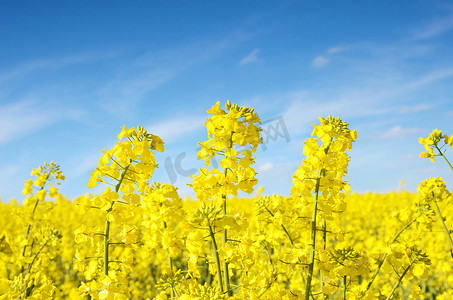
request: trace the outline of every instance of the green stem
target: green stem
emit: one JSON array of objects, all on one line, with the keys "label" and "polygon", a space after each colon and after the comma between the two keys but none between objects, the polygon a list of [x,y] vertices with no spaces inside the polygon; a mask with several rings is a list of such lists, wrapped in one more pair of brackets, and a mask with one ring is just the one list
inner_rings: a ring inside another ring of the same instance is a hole
[{"label": "green stem", "polygon": [[281,226],[286,235],[289,240],[291,245],[294,246],[294,243],[292,238],[286,228],[282,223]]},{"label": "green stem", "polygon": [[[326,222],[324,218],[322,218],[322,222],[323,242],[323,247],[324,251],[326,249],[327,241],[327,228]],[[319,270],[320,281],[321,295],[321,299],[324,299],[323,287],[324,285],[323,279],[322,270]]]},{"label": "green stem", "polygon": [[437,212],[442,224],[446,235],[450,245],[451,251],[453,254],[453,241],[451,237],[450,232],[447,227],[445,223],[442,215],[436,200],[434,199],[432,200],[434,201],[436,208]]},{"label": "green stem", "polygon": [[316,181],[315,194],[315,199],[313,208],[312,221],[311,235],[310,254],[310,260],[307,280],[305,290],[305,300],[309,300],[311,289],[311,283],[313,275],[315,256],[316,238],[316,234],[317,228],[316,230],[317,208],[318,202],[320,183],[320,179],[324,172],[324,168],[320,173],[320,174]]},{"label": "green stem", "polygon": [[346,299],[347,289],[347,276],[344,276],[343,279],[344,288],[343,293],[343,299],[346,300],[347,298]]},{"label": "green stem", "polygon": [[27,270],[27,274],[30,273],[32,267],[36,259],[43,249],[52,238],[52,237],[48,239],[45,242],[36,253],[33,258],[29,265]]},{"label": "green stem", "polygon": [[[109,262],[109,246],[110,242],[109,241],[110,225],[110,221],[106,220],[105,224],[104,235],[104,242],[103,267],[103,271],[104,275],[108,276]],[[130,166],[129,164],[124,170],[120,177],[119,181],[115,187],[115,192],[118,193],[118,192],[127,172]],[[112,209],[114,204],[114,202],[112,202],[110,207],[107,211],[108,214]]]},{"label": "green stem", "polygon": [[[169,252],[167,248],[168,261],[170,269],[170,271],[173,271],[173,262],[172,257],[171,257]],[[171,299],[173,300],[175,296],[175,292],[173,288],[171,290]],[[165,221],[163,223],[165,229],[167,229],[167,225]]]},{"label": "green stem", "polygon": [[103,253],[104,266],[103,264],[104,275],[108,275],[109,259],[109,241],[108,241],[110,226],[110,222],[106,220],[104,234],[105,234],[104,239],[104,255]]},{"label": "green stem", "polygon": [[[31,224],[30,224],[28,225],[27,226],[26,234],[25,236],[25,240],[27,240],[28,239],[31,227]],[[32,212],[32,216],[34,214],[37,208],[39,201],[39,199],[37,198],[34,205]],[[24,258],[27,245],[24,245],[22,251],[22,255]],[[41,189],[39,190],[41,190],[45,187],[41,187]]]},{"label": "green stem", "polygon": [[[228,296],[233,296],[233,292],[230,288],[229,277],[228,262],[224,259],[223,258],[224,278],[225,288]],[[227,229],[223,229],[222,241],[222,245],[224,248],[228,240],[227,235]],[[225,217],[227,213],[226,206],[226,202],[227,198],[226,195],[222,195],[223,205],[223,213]],[[231,131],[229,141],[228,149],[231,149],[233,146],[233,137],[234,131]],[[228,169],[224,168],[224,176],[226,180]]]},{"label": "green stem", "polygon": [[221,270],[220,261],[217,244],[216,241],[215,236],[212,229],[211,225],[209,225],[209,234],[211,238],[214,248],[215,257],[216,261],[218,279],[221,291],[223,293],[224,291],[222,279],[222,274]]},{"label": "green stem", "polygon": [[[281,225],[282,229],[289,240],[291,245],[294,246],[294,244],[293,240],[285,226],[282,223]],[[273,217],[274,217],[274,215],[267,207],[263,205],[266,211]]]},{"label": "green stem", "polygon": [[[283,224],[280,224],[282,229],[290,242],[291,246],[295,247],[294,246],[294,242],[289,232]],[[265,210],[273,217],[274,217],[274,214],[265,206],[264,205]],[[299,257],[297,258],[299,263],[302,264],[302,262],[300,258]],[[302,278],[304,278],[303,271],[302,273]],[[311,294],[312,298],[314,297]],[[322,282],[322,277],[321,280]]]},{"label": "green stem", "polygon": [[[326,226],[327,228],[326,222],[324,218],[322,218],[322,222],[323,242],[323,247],[324,251],[326,249],[327,239],[327,231]],[[324,285],[323,279],[322,270],[319,270],[320,285],[321,295],[321,299],[324,299],[323,287]],[[325,154],[327,155],[331,144],[333,140],[333,138],[331,138],[328,145],[327,146],[324,150]],[[318,195],[319,191],[319,185],[317,181],[317,190],[316,195]],[[325,176],[325,170],[321,170],[321,176]],[[316,221],[315,223],[315,228],[316,226]],[[320,180],[319,177],[318,180]]]},{"label": "green stem", "polygon": [[452,171],[453,171],[453,167],[450,163],[449,161],[444,154],[440,149],[439,147],[435,146],[439,153],[444,159],[447,163]]},{"label": "green stem", "polygon": [[[228,262],[224,259],[223,258],[224,278],[225,287],[228,296],[232,296],[233,294],[231,288],[230,290],[229,277]],[[222,245],[224,248],[228,240],[227,235],[227,229],[225,229],[223,230],[222,241]],[[223,214],[226,215],[226,198],[227,197],[223,196]]]},{"label": "green stem", "polygon": [[169,260],[168,258],[169,265],[171,272],[173,269],[173,261],[170,255],[168,256]]},{"label": "green stem", "polygon": [[[169,266],[171,271],[173,270],[173,263],[172,259],[170,255],[168,255]],[[171,290],[171,299],[173,300],[175,296],[175,292],[173,288]]]},{"label": "green stem", "polygon": [[[28,267],[26,274],[29,274],[31,271],[32,267],[38,256],[42,251],[47,244],[52,238],[53,237],[51,237],[47,239],[40,248],[35,254],[33,258]],[[24,294],[25,294],[27,298],[31,293],[33,286],[29,288],[28,288],[26,284],[25,287]]]},{"label": "green stem", "polygon": [[386,299],[387,300],[389,300],[393,294],[400,284],[403,278],[407,273],[415,261],[415,258],[413,258],[410,262],[409,266],[406,268],[395,285],[393,287],[389,295]]},{"label": "green stem", "polygon": [[[31,227],[33,225],[29,224],[28,223],[25,236],[25,240],[29,240],[28,239],[30,233]],[[37,197],[32,211],[32,215],[34,214],[37,208],[39,201],[39,200]],[[25,257],[25,253],[26,251],[27,245],[24,245],[22,251],[22,257]],[[20,273],[23,273],[24,269],[24,266],[22,266],[20,270]],[[32,253],[32,248],[33,242],[32,245],[30,247],[30,256]],[[44,186],[42,186],[40,190],[44,189]]]},{"label": "green stem", "polygon": [[[369,290],[375,279],[380,271],[381,268],[385,260],[388,255],[388,253],[385,253],[383,257],[373,275],[367,286],[364,294]],[[398,232],[390,243],[390,244],[394,243],[401,234],[421,216],[423,214],[419,214],[418,216],[411,221],[409,222]]]},{"label": "green stem", "polygon": [[175,287],[173,286],[171,290],[173,294],[174,293],[175,293],[177,297],[181,297],[180,296]]},{"label": "green stem", "polygon": [[[443,226],[445,232],[449,241],[452,257],[453,255],[453,241],[450,235],[450,232],[446,226],[442,215],[438,206],[437,202],[434,200],[435,205],[440,219]],[[452,171],[453,171],[453,167],[445,155],[437,145],[435,145],[435,147],[438,151],[439,153],[444,159],[449,166]]]}]

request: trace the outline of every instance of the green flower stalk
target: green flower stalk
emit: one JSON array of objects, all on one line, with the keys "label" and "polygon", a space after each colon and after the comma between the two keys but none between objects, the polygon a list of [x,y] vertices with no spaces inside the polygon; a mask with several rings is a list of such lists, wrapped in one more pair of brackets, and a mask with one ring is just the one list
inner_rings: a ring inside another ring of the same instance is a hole
[{"label": "green flower stalk", "polygon": [[[99,296],[112,297],[117,294],[128,295],[128,289],[121,285],[122,275],[118,273],[110,273],[110,263],[122,263],[122,260],[113,260],[110,256],[110,245],[117,245],[138,248],[138,227],[127,224],[128,219],[126,216],[133,214],[133,209],[141,205],[141,197],[149,183],[149,179],[157,166],[152,150],[164,151],[163,142],[159,137],[149,133],[141,127],[127,129],[123,127],[121,132],[118,136],[119,142],[109,151],[104,150],[99,164],[92,173],[88,186],[92,188],[101,182],[115,187],[113,191],[108,186],[102,194],[91,199],[83,195],[76,200],[83,211],[94,208],[102,211],[105,218],[104,232],[100,233],[94,229],[90,232],[81,228],[75,231],[76,242],[82,242],[95,235],[103,236],[102,272],[104,276],[91,283],[88,287],[83,284],[80,288],[85,294],[95,295],[100,288]],[[116,235],[111,237],[112,223],[116,223],[115,229],[120,232]]]},{"label": "green flower stalk", "polygon": [[[349,158],[345,151],[352,149],[352,143],[357,138],[357,134],[355,130],[351,131],[348,127],[349,124],[340,119],[329,116],[325,119],[320,117],[321,125],[315,126],[312,135],[318,137],[306,139],[303,151],[307,158],[303,162],[296,172],[293,177],[293,186],[291,190],[292,197],[300,200],[307,206],[312,205],[311,226],[311,233],[309,245],[309,250],[308,273],[305,285],[305,300],[309,299],[312,293],[312,288],[311,284],[313,277],[316,253],[316,238],[317,232],[318,214],[324,219],[333,219],[333,214],[340,214],[346,209],[346,205],[342,191],[349,190],[349,187],[343,178],[347,171],[347,167]],[[322,237],[325,240],[326,229]],[[323,223],[323,229],[327,226]],[[321,215],[318,209],[321,208]],[[312,203],[309,202],[313,199]]]},{"label": "green flower stalk", "polygon": [[[420,156],[424,158],[430,158],[431,161],[435,163],[436,162],[435,157],[438,156],[442,156],[452,171],[453,171],[453,167],[445,155],[445,153],[453,144],[453,135],[448,136],[448,135],[442,133],[442,131],[436,129],[426,138],[420,137],[419,143],[423,145],[426,151],[421,153]],[[453,258],[453,242],[450,231],[447,227],[444,221],[444,218],[440,210],[435,195],[445,191],[444,189],[440,189],[437,191],[433,192],[433,201],[436,207],[436,211],[439,217],[441,222],[450,247],[450,251]],[[438,181],[443,181],[439,176]],[[433,153],[435,149],[438,153]]]},{"label": "green flower stalk", "polygon": [[[219,154],[223,157],[220,162],[221,170],[214,168],[209,171],[204,168],[200,169],[200,173],[198,176],[192,175],[193,181],[190,185],[196,194],[198,199],[202,201],[210,199],[222,202],[222,212],[224,217],[228,216],[227,211],[227,197],[230,195],[237,195],[239,190],[249,193],[253,192],[253,186],[258,182],[255,178],[256,173],[251,166],[254,162],[253,155],[261,141],[259,134],[261,129],[256,125],[261,123],[259,118],[252,108],[242,107],[229,101],[225,104],[225,110],[221,109],[218,101],[211,109],[206,112],[213,114],[205,123],[208,133],[209,140],[198,144],[202,147],[197,155],[199,159],[204,159],[206,166],[210,166],[211,159]],[[223,258],[223,284],[228,296],[233,296],[233,291],[230,285],[230,277],[228,269],[228,262]],[[228,241],[228,234],[226,228],[222,228],[222,247],[225,247]],[[215,238],[211,237],[214,243]],[[218,271],[220,274],[220,269],[218,266]],[[235,149],[235,146],[240,148]]]}]

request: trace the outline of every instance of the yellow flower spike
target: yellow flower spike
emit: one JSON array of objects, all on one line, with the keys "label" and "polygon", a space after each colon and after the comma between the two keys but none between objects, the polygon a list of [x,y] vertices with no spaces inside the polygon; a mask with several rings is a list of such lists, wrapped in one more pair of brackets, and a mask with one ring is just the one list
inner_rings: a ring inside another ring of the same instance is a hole
[{"label": "yellow flower spike", "polygon": [[[226,215],[226,198],[230,195],[237,195],[239,189],[248,193],[253,192],[253,187],[258,182],[254,177],[256,173],[251,167],[254,161],[250,154],[255,152],[258,145],[261,141],[259,134],[260,129],[255,123],[260,124],[259,119],[252,109],[227,101],[225,105],[227,112],[221,110],[219,101],[207,112],[213,115],[205,122],[209,140],[199,144],[202,148],[197,154],[198,158],[205,160],[205,165],[210,167],[210,160],[219,154],[223,156],[219,163],[222,170],[214,169],[210,171],[201,168],[198,176],[192,175],[192,187],[199,200],[218,199],[222,206],[223,218],[229,219]],[[227,236],[226,231],[230,224],[217,219],[214,215],[202,217],[203,213],[199,211],[200,215],[197,219],[198,225],[207,228],[211,233],[210,237],[212,241],[215,233],[211,230],[213,225],[223,228],[222,245],[227,244]],[[228,295],[232,295],[229,285],[229,270],[228,263],[223,262],[224,275],[222,279],[219,255],[215,244],[216,250],[214,254],[219,287],[223,292],[225,287]],[[245,148],[239,153],[233,149],[234,144]]]},{"label": "yellow flower spike", "polygon": [[[297,171],[293,177],[293,181],[294,185],[291,192],[295,200],[313,196],[315,200],[313,204],[312,223],[311,221],[312,240],[310,248],[310,255],[308,275],[305,292],[305,299],[308,299],[311,291],[311,282],[313,275],[315,260],[315,242],[316,222],[318,215],[326,220],[334,220],[332,214],[341,214],[346,207],[344,202],[341,201],[341,192],[349,189],[348,185],[342,178],[347,172],[346,168],[350,158],[343,152],[351,149],[352,144],[357,136],[356,130],[352,131],[348,128],[348,123],[343,121],[339,118],[329,116],[326,118],[319,117],[320,125],[315,125],[312,134],[313,137],[306,140],[303,150],[303,154],[307,157]],[[343,271],[342,276],[349,276],[350,269],[342,266],[339,270]],[[323,243],[326,244],[327,231],[323,238]],[[318,213],[318,206],[320,210]]]},{"label": "yellow flower spike", "polygon": [[[90,233],[85,231],[76,235],[76,239],[79,243],[90,238],[95,252],[94,257],[100,257],[101,266],[97,261],[90,260],[85,271],[85,277],[103,280],[98,274],[104,274],[104,278],[110,278],[111,282],[107,287],[98,283],[92,285],[89,294],[93,297],[124,299],[130,299],[129,289],[125,280],[121,273],[130,270],[130,266],[122,265],[121,261],[128,262],[120,257],[116,250],[118,245],[126,246],[135,250],[139,249],[141,245],[138,243],[139,231],[137,226],[129,223],[135,222],[136,216],[141,214],[141,195],[144,196],[148,186],[150,178],[157,166],[154,155],[152,150],[164,151],[164,141],[159,137],[149,133],[142,127],[130,128],[123,126],[118,138],[119,140],[111,150],[104,150],[98,166],[92,173],[88,185],[91,188],[102,182],[109,184],[115,188],[106,187],[103,193],[90,199],[84,198],[79,200],[83,210],[87,211],[91,208],[100,209],[101,213],[100,218],[105,220],[104,228],[98,228]],[[103,243],[99,238],[103,238]]]}]

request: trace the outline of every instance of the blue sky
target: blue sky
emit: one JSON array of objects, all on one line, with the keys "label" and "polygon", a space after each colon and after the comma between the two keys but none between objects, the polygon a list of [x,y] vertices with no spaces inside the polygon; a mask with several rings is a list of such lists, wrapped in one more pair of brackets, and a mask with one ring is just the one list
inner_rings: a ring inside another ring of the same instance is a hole
[{"label": "blue sky", "polygon": [[90,174],[99,160],[102,149],[113,147],[121,126],[142,126],[165,139],[166,152],[156,156],[160,167],[155,173],[154,180],[175,184],[182,195],[191,194],[188,174],[204,165],[196,159],[197,142],[207,139],[203,123],[208,116],[205,111],[216,102],[229,100],[255,108],[264,123],[263,128],[271,133],[277,127],[277,135],[255,153],[259,184],[265,187],[265,193],[289,194],[292,175],[303,159],[302,146],[319,116],[339,115],[358,131],[358,140],[353,146],[348,176],[353,192],[387,192],[398,189],[400,181],[404,179],[408,190],[413,192],[422,179],[442,175],[447,182],[452,182],[452,176],[443,163],[434,164],[418,157],[422,149],[417,140],[436,127],[451,135],[453,128],[453,3],[446,1],[139,1],[125,3],[118,1],[51,1],[37,2],[3,1],[0,13],[0,194],[4,202],[13,197],[22,200],[21,191],[33,168],[52,160],[60,164],[67,179],[60,190],[71,199],[87,192],[97,193],[100,189],[88,190],[87,185]]}]

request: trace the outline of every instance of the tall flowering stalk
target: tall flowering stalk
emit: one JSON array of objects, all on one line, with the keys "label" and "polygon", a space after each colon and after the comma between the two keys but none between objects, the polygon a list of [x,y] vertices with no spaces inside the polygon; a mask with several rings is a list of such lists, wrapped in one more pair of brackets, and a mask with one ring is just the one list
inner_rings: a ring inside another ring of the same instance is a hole
[{"label": "tall flowering stalk", "polygon": [[[260,129],[257,125],[262,123],[252,108],[242,107],[229,101],[225,104],[225,110],[221,109],[218,101],[208,112],[213,115],[205,122],[208,133],[208,140],[199,144],[201,148],[197,155],[199,159],[204,159],[206,166],[210,166],[211,159],[219,155],[222,157],[220,164],[221,170],[214,168],[210,170],[201,168],[198,176],[192,175],[193,181],[191,185],[198,198],[202,201],[210,199],[221,201],[222,212],[223,216],[227,216],[227,196],[232,195],[237,195],[239,190],[249,193],[253,192],[253,188],[257,181],[255,177],[256,173],[251,166],[254,162],[253,155],[261,141],[259,134]],[[220,286],[223,292],[223,286],[230,297],[233,293],[229,281],[228,262],[223,259],[223,284],[222,284],[219,252],[213,228],[209,225],[209,233],[215,249],[215,254]],[[225,225],[222,229],[222,248],[228,243],[228,236]]]},{"label": "tall flowering stalk", "polygon": [[[361,299],[371,296],[369,291],[382,269],[387,273],[395,272],[395,266],[400,266],[406,264],[405,257],[401,254],[410,250],[407,244],[407,233],[405,238],[403,234],[414,224],[418,226],[418,232],[428,231],[432,231],[433,216],[436,214],[431,206],[431,202],[435,196],[440,200],[449,196],[444,183],[440,181],[436,178],[423,181],[417,189],[419,193],[414,198],[413,206],[404,207],[402,210],[393,212],[393,217],[389,224],[393,222],[401,226],[401,221],[404,224],[398,231],[392,239],[388,239],[384,253],[380,254],[377,260],[377,266],[365,288],[359,291],[358,298]],[[400,277],[388,297],[392,295],[401,282],[403,278],[408,272],[416,276],[420,276],[424,273],[425,267],[419,264],[412,270],[411,268],[415,261],[408,263],[407,268],[402,271],[404,275]],[[431,193],[436,185],[440,187],[435,195]],[[429,265],[429,259],[425,255],[424,265]],[[412,233],[412,239],[417,241],[417,235]]]},{"label": "tall flowering stalk", "polygon": [[[54,198],[58,195],[58,190],[57,186],[61,184],[60,181],[65,179],[58,165],[52,161],[51,163],[44,163],[44,165],[32,170],[31,175],[37,176],[35,180],[30,179],[25,182],[25,186],[22,193],[28,197],[23,202],[26,213],[23,218],[28,222],[22,246],[21,257],[15,262],[21,264],[19,273],[21,279],[24,278],[23,285],[25,286],[21,289],[17,289],[22,291],[21,297],[25,298],[32,295],[35,291],[38,295],[40,290],[34,291],[40,281],[44,282],[37,270],[35,275],[31,272],[33,267],[40,264],[40,257],[52,252],[61,236],[59,232],[46,224],[46,218],[42,216],[36,216],[39,204],[43,205],[47,197]],[[53,284],[48,284],[49,288]],[[46,207],[44,211],[49,210]]]},{"label": "tall flowering stalk", "polygon": [[[106,298],[118,294],[127,295],[127,290],[121,283],[125,277],[116,272],[110,273],[110,262],[120,263],[121,268],[125,268],[127,259],[123,261],[113,260],[110,256],[110,246],[119,245],[137,248],[138,238],[138,227],[128,224],[134,213],[141,203],[141,198],[157,165],[152,150],[164,151],[163,141],[157,136],[149,133],[141,127],[127,129],[123,127],[121,132],[118,136],[119,142],[109,151],[104,150],[100,162],[91,175],[88,185],[90,189],[100,183],[108,184],[114,188],[106,187],[102,194],[91,199],[86,196],[79,197],[78,203],[83,211],[93,208],[100,210],[105,221],[104,230],[95,229],[87,230],[82,227],[76,230],[76,243],[91,239],[96,235],[103,236],[103,242],[96,247],[103,251],[90,258],[102,258],[102,274],[100,282],[95,282],[90,285],[82,284],[81,291],[93,295],[97,293],[99,298]],[[112,236],[112,229],[119,233]],[[110,228],[114,223],[117,228]]]},{"label": "tall flowering stalk", "polygon": [[[37,176],[35,182],[31,179],[25,182],[25,186],[22,193],[25,195],[28,195],[24,202],[24,206],[30,209],[30,214],[33,216],[37,208],[38,204],[44,202],[47,194],[45,187],[47,183],[49,186],[48,196],[52,198],[55,197],[58,191],[57,187],[54,185],[60,185],[60,182],[57,180],[64,180],[65,178],[60,170],[60,166],[56,164],[52,161],[50,164],[46,163],[38,168],[32,170],[31,175]],[[32,225],[28,223],[25,235],[25,240],[27,240],[29,236]],[[22,252],[22,256],[24,256],[27,248],[27,244],[23,246]],[[33,194],[33,184],[38,190],[34,196]],[[30,244],[30,255],[32,251],[32,246]]]},{"label": "tall flowering stalk", "polygon": [[[172,184],[154,183],[147,187],[141,206],[143,214],[142,223],[143,229],[143,240],[142,253],[148,253],[161,249],[167,252],[168,260],[168,269],[163,271],[163,282],[166,279],[170,280],[174,279],[170,276],[174,274],[174,269],[178,267],[174,265],[175,259],[179,257],[184,249],[184,239],[185,231],[177,227],[178,223],[185,218],[181,199],[178,194],[176,189]],[[174,285],[170,286],[171,299],[174,299],[175,294]]]},{"label": "tall flowering stalk", "polygon": [[[309,299],[312,293],[311,288],[311,284],[313,276],[316,252],[316,236],[317,236],[319,216],[324,220],[334,220],[334,215],[343,213],[346,208],[343,191],[351,189],[345,180],[343,180],[350,158],[344,151],[352,149],[352,143],[357,138],[357,134],[355,130],[351,131],[348,127],[349,124],[339,119],[330,116],[326,118],[320,118],[321,125],[314,125],[314,129],[312,133],[313,138],[306,139],[303,151],[306,158],[293,176],[293,186],[291,190],[292,195],[304,202],[306,206],[312,206],[311,229],[311,236],[309,246],[309,252],[308,273],[305,288],[305,300]],[[326,232],[326,226],[322,226]]]},{"label": "tall flowering stalk", "polygon": [[451,199],[451,193],[448,191],[445,183],[441,177],[436,178],[430,178],[423,181],[417,189],[420,196],[425,202],[425,203],[429,208],[433,202],[435,207],[444,231],[446,235],[451,251],[453,256],[453,241],[451,237],[451,231],[447,227],[438,204],[438,202],[447,201]]},{"label": "tall flowering stalk", "polygon": [[[426,151],[427,152],[422,152],[420,156],[424,158],[429,158],[432,162],[436,163],[435,156],[442,156],[453,172],[453,167],[452,165],[445,155],[446,151],[453,146],[453,134],[449,136],[441,132],[443,131],[436,129],[426,138],[420,137],[419,143],[423,145]],[[419,189],[420,193],[427,195],[427,198],[432,199],[435,205],[437,213],[443,226],[443,228],[450,246],[450,250],[453,257],[453,240],[451,236],[451,231],[447,227],[444,221],[444,219],[438,205],[439,195],[444,194],[449,194],[441,177],[437,179],[430,179],[426,181],[424,187]],[[434,153],[435,150],[438,153]]]}]

